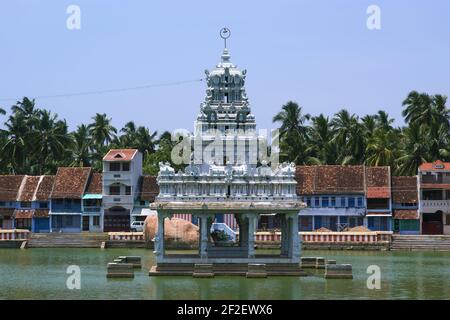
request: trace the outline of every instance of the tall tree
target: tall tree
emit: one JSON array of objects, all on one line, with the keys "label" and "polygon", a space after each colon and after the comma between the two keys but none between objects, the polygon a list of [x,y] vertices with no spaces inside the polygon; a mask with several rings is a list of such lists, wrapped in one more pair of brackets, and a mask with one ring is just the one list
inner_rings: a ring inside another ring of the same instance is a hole
[{"label": "tall tree", "polygon": [[[303,114],[302,109],[297,103],[290,101],[282,106],[282,110],[273,117],[273,123],[280,123],[279,133],[281,150],[282,148],[281,157],[284,160],[289,160],[299,164],[305,163],[307,160],[307,156],[304,151],[306,146],[305,144],[308,130],[306,124],[306,123],[310,118],[310,114]],[[284,148],[285,152],[282,152]]]},{"label": "tall tree", "polygon": [[94,122],[88,125],[89,133],[92,137],[92,141],[98,149],[99,148],[103,147],[111,142],[114,138],[117,132],[116,128],[112,126],[111,122],[111,118],[108,118],[106,114],[101,114],[97,113],[93,118]]},{"label": "tall tree", "polygon": [[71,166],[75,166],[86,167],[91,165],[91,155],[89,151],[89,148],[91,140],[88,127],[83,124],[78,126],[76,131],[72,133],[73,138],[72,159]]}]

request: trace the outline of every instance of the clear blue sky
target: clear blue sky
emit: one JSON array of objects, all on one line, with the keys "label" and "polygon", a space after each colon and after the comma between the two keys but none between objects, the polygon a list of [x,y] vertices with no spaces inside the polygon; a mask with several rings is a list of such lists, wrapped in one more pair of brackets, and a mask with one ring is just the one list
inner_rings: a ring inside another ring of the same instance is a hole
[{"label": "clear blue sky", "polygon": [[[272,128],[271,118],[287,100],[297,101],[307,113],[332,115],[343,107],[362,116],[384,108],[401,124],[401,103],[410,90],[450,95],[450,0],[418,1],[405,0],[385,1],[345,0],[283,1],[178,1],[48,0],[36,1],[1,0],[0,5],[0,98],[18,98],[138,86],[202,78],[204,69],[213,67],[219,61],[223,43],[217,33],[222,26],[228,26],[233,32],[228,46],[234,63],[248,70],[247,91],[259,128]],[[82,122],[89,122],[95,112],[107,113],[118,128],[131,119],[154,130],[182,128],[191,129],[205,90],[204,83],[198,82],[183,85],[109,94],[38,100],[38,105],[49,109],[66,119],[72,129]],[[382,30],[369,31],[366,26],[366,9],[371,3],[380,6]],[[81,30],[66,29],[67,8],[71,3],[81,7]],[[0,106],[8,109],[12,102],[0,100]]]}]

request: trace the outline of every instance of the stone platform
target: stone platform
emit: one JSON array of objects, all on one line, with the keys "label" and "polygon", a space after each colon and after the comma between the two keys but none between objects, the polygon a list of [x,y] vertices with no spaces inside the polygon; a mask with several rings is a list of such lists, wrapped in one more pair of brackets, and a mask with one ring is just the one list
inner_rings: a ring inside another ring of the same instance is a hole
[{"label": "stone platform", "polygon": [[[241,263],[229,264],[214,263],[207,266],[191,263],[161,263],[156,266],[152,266],[149,272],[149,276],[199,276],[198,271],[207,269],[208,277],[219,276],[242,276],[246,277],[254,275],[256,272],[254,264]],[[258,269],[266,271],[264,276],[308,276],[309,274],[300,268],[299,264],[285,263],[278,263],[274,264],[258,264]]]}]

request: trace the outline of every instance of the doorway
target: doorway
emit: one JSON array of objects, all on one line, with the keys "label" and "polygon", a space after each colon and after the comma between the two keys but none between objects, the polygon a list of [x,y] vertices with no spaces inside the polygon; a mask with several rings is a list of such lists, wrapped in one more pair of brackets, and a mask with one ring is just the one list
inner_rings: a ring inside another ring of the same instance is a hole
[{"label": "doorway", "polygon": [[435,213],[423,213],[422,216],[422,234],[429,235],[434,235],[443,234],[442,212],[440,211],[439,211]]},{"label": "doorway", "polygon": [[90,225],[89,218],[91,217],[87,216],[83,216],[82,231],[89,231],[89,223]]}]

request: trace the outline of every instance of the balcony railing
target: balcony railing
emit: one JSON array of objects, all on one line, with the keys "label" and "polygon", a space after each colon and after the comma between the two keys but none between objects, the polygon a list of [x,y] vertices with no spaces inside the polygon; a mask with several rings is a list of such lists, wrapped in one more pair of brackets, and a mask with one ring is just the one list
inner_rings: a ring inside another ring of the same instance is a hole
[{"label": "balcony railing", "polygon": [[419,206],[421,210],[423,210],[440,211],[438,210],[446,211],[450,210],[450,200],[421,200]]}]

